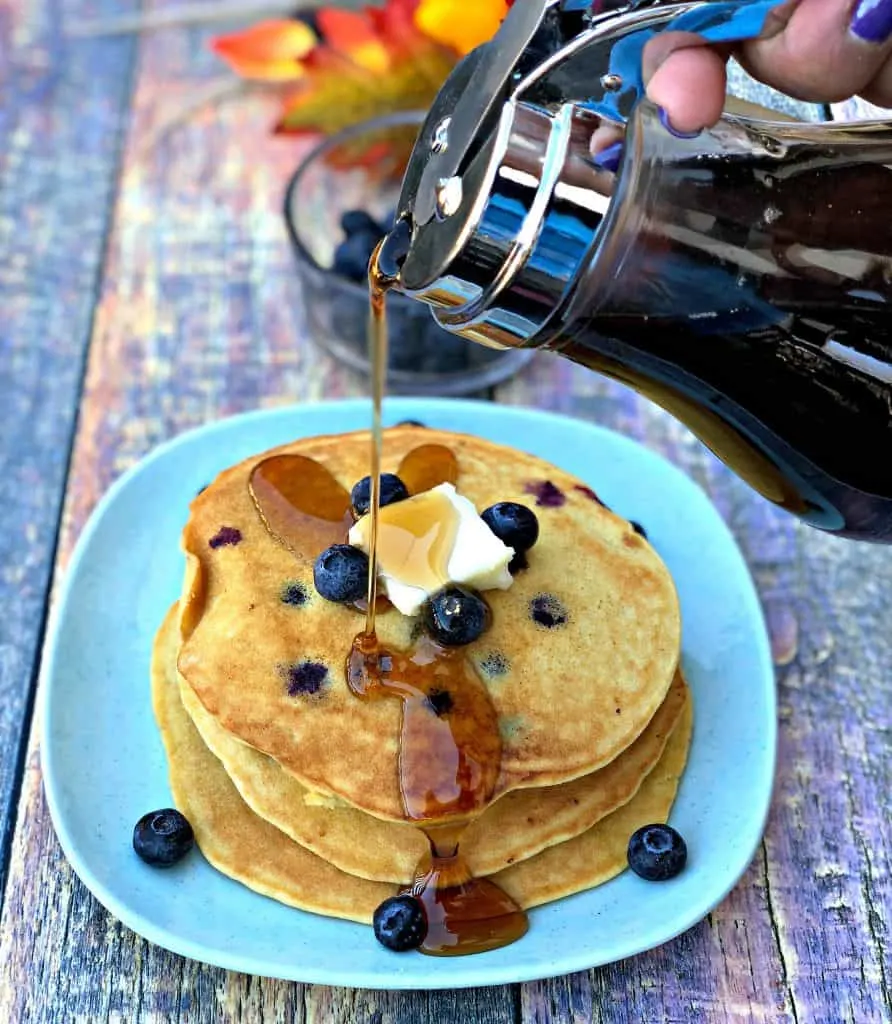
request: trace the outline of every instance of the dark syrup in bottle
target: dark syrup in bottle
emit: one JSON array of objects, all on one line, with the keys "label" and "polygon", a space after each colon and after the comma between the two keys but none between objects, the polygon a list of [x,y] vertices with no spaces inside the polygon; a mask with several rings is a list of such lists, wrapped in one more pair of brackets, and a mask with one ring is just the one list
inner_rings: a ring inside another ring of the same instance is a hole
[{"label": "dark syrup in bottle", "polygon": [[[653,210],[606,300],[580,307],[552,347],[571,359],[630,385],[684,422],[712,451],[763,496],[819,528],[856,539],[892,542],[892,257],[892,222],[888,215],[892,168],[864,162],[841,167],[829,156],[808,152],[783,176],[769,174],[769,165],[702,161],[665,183],[661,205]],[[876,217],[866,216],[869,205],[876,206]]]}]

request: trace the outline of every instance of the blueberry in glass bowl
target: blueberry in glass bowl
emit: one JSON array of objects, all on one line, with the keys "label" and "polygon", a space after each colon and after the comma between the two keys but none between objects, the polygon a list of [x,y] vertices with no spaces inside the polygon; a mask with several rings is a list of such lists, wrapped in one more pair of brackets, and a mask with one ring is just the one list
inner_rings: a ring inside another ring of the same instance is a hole
[{"label": "blueberry in glass bowl", "polygon": [[[403,169],[425,115],[419,111],[394,114],[355,125],[324,140],[310,152],[292,176],[285,198],[285,220],[292,244],[308,330],[313,342],[362,375],[370,374],[366,330],[369,307],[367,268],[371,251],[392,225]],[[509,378],[530,360],[531,352],[490,349],[444,330],[435,321],[426,305],[392,291],[387,300],[389,334],[388,389],[393,393],[460,395],[490,387]]]}]

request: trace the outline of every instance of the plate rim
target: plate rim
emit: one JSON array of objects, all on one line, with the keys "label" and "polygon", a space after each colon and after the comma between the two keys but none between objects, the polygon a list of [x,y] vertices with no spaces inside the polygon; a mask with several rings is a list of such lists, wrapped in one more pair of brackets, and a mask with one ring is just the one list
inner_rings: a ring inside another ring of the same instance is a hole
[{"label": "plate rim", "polygon": [[[590,953],[565,953],[535,967],[487,966],[482,957],[460,958],[465,971],[438,971],[426,965],[420,970],[383,975],[377,970],[350,971],[349,981],[343,969],[312,965],[294,972],[270,971],[263,957],[211,948],[156,924],[105,888],[71,838],[55,789],[51,736],[53,678],[57,677],[61,626],[82,561],[110,508],[133,479],[174,450],[240,426],[295,417],[297,422],[322,410],[342,411],[347,415],[371,410],[368,398],[329,399],[258,409],[217,418],[190,428],[158,444],[117,477],[98,500],[80,532],[60,580],[47,625],[35,707],[39,715],[38,730],[42,785],[55,834],[70,867],[100,905],[136,934],[170,952],[222,969],[307,984],[376,990],[437,990],[521,983],[557,977],[633,957],[671,941],[697,924],[736,887],[752,862],[762,842],[774,798],[778,760],[777,685],[766,694],[770,712],[762,759],[769,781],[760,796],[754,840],[728,872],[720,894],[711,896],[675,928],[667,929],[657,944],[650,940],[632,942],[606,959]],[[741,563],[742,596],[760,629],[750,638],[762,673],[772,681],[776,679],[764,613],[749,565],[728,525],[702,487],[675,463],[633,438],[596,423],[540,409],[467,399],[396,396],[384,400],[385,420],[393,412],[406,417],[423,409],[454,410],[460,419],[472,422],[473,413],[538,422],[559,422],[566,427],[608,438],[614,443],[656,459],[699,491],[712,508],[725,540]],[[294,438],[313,436],[312,426],[300,424]],[[293,912],[311,917],[320,916],[293,907]],[[471,432],[464,425],[455,432]],[[479,435],[486,437],[485,425]]]}]

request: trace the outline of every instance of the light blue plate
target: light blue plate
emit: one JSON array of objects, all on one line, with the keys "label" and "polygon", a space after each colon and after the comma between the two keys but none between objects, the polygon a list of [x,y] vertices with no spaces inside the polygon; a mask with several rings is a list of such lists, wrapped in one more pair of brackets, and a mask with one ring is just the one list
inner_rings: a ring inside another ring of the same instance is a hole
[{"label": "light blue plate", "polygon": [[170,802],[165,756],[152,716],[148,676],[152,638],[169,604],[178,597],[183,566],[178,544],[189,501],[216,473],[238,460],[294,438],[366,427],[371,413],[368,401],[350,401],[255,413],[208,425],[162,446],[121,478],[99,504],[78,545],[53,617],[44,679],[43,766],[50,811],[64,851],[76,872],[101,903],[140,935],[177,953],[229,969],[313,983],[384,988],[447,988],[516,982],[558,975],[621,959],[663,943],[702,919],[740,878],[758,846],[770,801],[776,745],[775,688],[767,638],[754,586],[731,535],[701,490],[660,457],[604,429],[543,413],[471,402],[399,399],[387,403],[386,422],[410,418],[525,448],[584,478],[615,511],[643,523],[678,584],[683,614],[683,661],[695,700],[695,729],[690,758],[671,819],[689,843],[689,865],[683,874],[669,883],[648,884],[629,872],[597,889],[533,911],[528,935],[508,949],[448,960],[389,953],[377,944],[369,928],[296,911],[254,893],[213,870],[197,852],[167,872],[147,867],[135,856],[130,845],[133,825],[142,814]]}]

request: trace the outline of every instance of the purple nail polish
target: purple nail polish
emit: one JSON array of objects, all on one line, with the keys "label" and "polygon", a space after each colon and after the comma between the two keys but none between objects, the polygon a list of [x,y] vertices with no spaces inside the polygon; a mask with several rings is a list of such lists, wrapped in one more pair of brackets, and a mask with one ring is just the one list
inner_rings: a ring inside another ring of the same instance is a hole
[{"label": "purple nail polish", "polygon": [[615,142],[599,152],[594,158],[594,163],[605,170],[613,173],[617,172],[624,148],[623,143],[619,142]]},{"label": "purple nail polish", "polygon": [[684,133],[674,128],[671,123],[668,114],[664,108],[658,107],[658,114],[660,122],[667,131],[676,138],[687,140],[697,138],[701,133],[700,131],[689,133]]},{"label": "purple nail polish", "polygon": [[860,0],[854,11],[850,28],[852,33],[863,41],[874,44],[885,43],[892,34],[892,0]]}]

